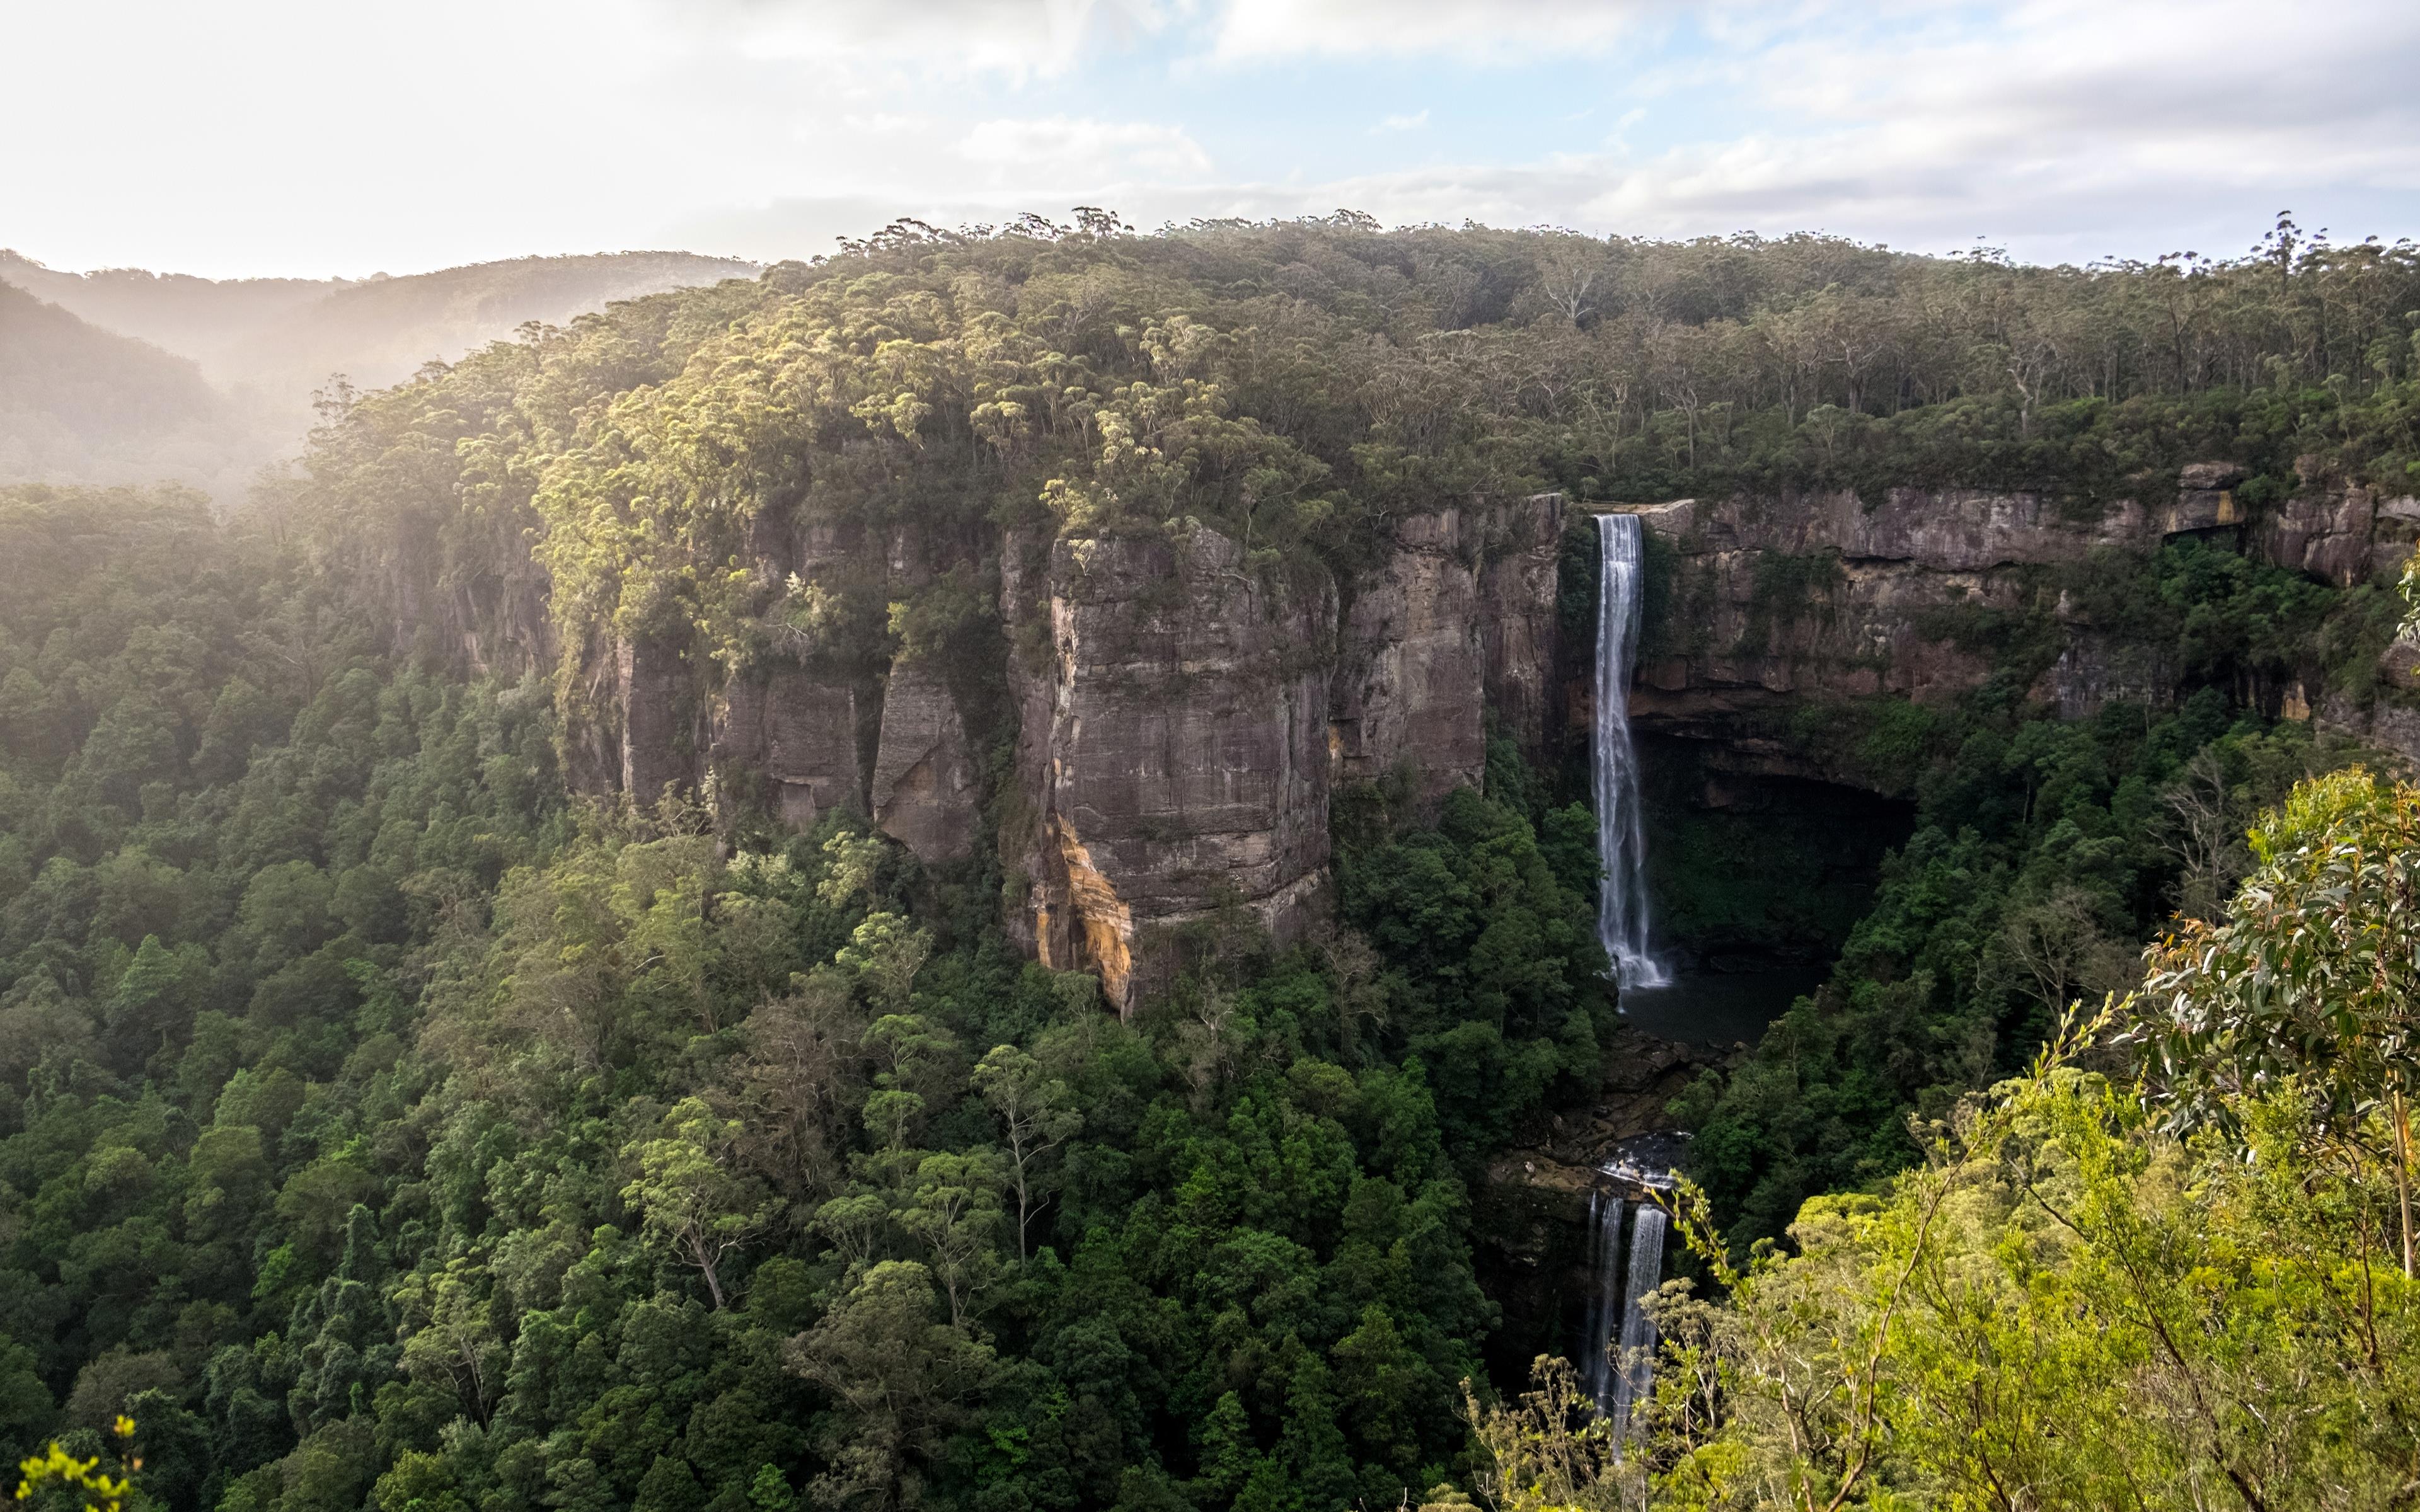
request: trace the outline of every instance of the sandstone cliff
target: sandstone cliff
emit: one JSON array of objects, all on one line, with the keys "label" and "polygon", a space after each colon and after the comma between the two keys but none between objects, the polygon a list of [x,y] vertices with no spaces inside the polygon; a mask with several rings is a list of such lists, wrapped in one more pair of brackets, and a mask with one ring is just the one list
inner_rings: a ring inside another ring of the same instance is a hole
[{"label": "sandstone cliff", "polygon": [[[1994,671],[1993,646],[1959,629],[1978,623],[1978,611],[2020,611],[2035,604],[2045,568],[2073,567],[2099,548],[2145,552],[2181,533],[2225,536],[2276,564],[2342,587],[2395,574],[2412,549],[2420,505],[2310,472],[2294,497],[2262,510],[2246,509],[2233,494],[2241,472],[2222,463],[2185,468],[2173,501],[2150,508],[2127,500],[2082,517],[2034,493],[1899,488],[1872,505],[1853,493],[1679,501],[1631,508],[1669,552],[1669,610],[1632,695],[1633,722],[1641,732],[1699,739],[1734,770],[1857,781],[1786,733],[1788,717],[1810,703],[1884,694],[1940,704],[1974,688]],[[2071,717],[2087,717],[2108,702],[2168,702],[2178,679],[2159,647],[2130,642],[2060,597],[2050,613],[2059,637],[2056,656],[2029,691]],[[2419,757],[2420,717],[2337,703],[2336,720]],[[2301,686],[2261,690],[2278,713],[2308,717],[2315,697]]]},{"label": "sandstone cliff", "polygon": [[1521,738],[1543,740],[1553,649],[1555,558],[1563,520],[1560,496],[1449,508],[1400,520],[1376,569],[1344,585],[1318,572],[1273,578],[1247,570],[1240,545],[1205,527],[1175,538],[1057,542],[1044,554],[1012,546],[1001,586],[1005,622],[1047,626],[1047,655],[1011,668],[1019,713],[1019,833],[1003,837],[1024,890],[1012,927],[1046,964],[1099,971],[1111,1001],[1128,1007],[1142,979],[1180,958],[1184,932],[1236,910],[1285,944],[1312,927],[1326,904],[1329,795],[1338,784],[1403,773],[1422,801],[1481,779],[1490,708]]},{"label": "sandstone cliff", "polygon": [[[618,645],[593,680],[601,719],[572,741],[580,780],[647,800],[707,778],[802,829],[838,807],[861,812],[932,865],[1000,856],[1010,931],[1047,964],[1096,971],[1120,1007],[1182,956],[1190,933],[1249,919],[1283,944],[1316,927],[1326,903],[1329,796],[1340,784],[1401,777],[1419,803],[1482,778],[1488,719],[1535,755],[1585,719],[1587,647],[1559,648],[1556,612],[1562,500],[1473,501],[1396,518],[1367,567],[1342,581],[1312,564],[1274,571],[1214,529],[1095,540],[926,540],[908,531],[765,530],[760,568],[877,603],[942,579],[997,583],[997,653],[982,666],[908,656],[873,663],[769,650],[735,677],[670,640]],[[2029,492],[1896,489],[1872,504],[1850,493],[1634,505],[1659,546],[1665,606],[1630,697],[1637,730],[1698,741],[1709,771],[1873,783],[1792,727],[1810,706],[1880,695],[1942,704],[2004,669],[2001,646],[1971,630],[1993,614],[2049,625],[2056,640],[2029,692],[2078,718],[2115,700],[2164,703],[2178,682],[2162,648],[2134,640],[2044,586],[2102,548],[2145,552],[2180,532],[2222,536],[2289,569],[2342,586],[2394,574],[2420,532],[2420,503],[2312,475],[2293,498],[2259,510],[2241,503],[2231,467],[2189,467],[2156,507],[2123,501],[2084,517]],[[2420,758],[2420,702],[2400,692],[2359,703],[2291,684],[2259,691],[2280,714],[2319,717]],[[978,751],[1014,737],[1010,792],[985,792]],[[2390,688],[2420,683],[2420,649],[2402,646],[2382,670]],[[970,690],[992,695],[980,718]]]},{"label": "sandstone cliff", "polygon": [[[735,675],[669,637],[613,645],[589,681],[590,716],[570,733],[578,784],[646,801],[706,782],[802,830],[837,808],[861,812],[931,865],[956,865],[995,851],[1004,863],[1009,928],[1047,965],[1095,971],[1119,1007],[1181,956],[1190,928],[1249,918],[1283,944],[1315,927],[1326,904],[1329,796],[1338,784],[1403,777],[1419,803],[1482,779],[1489,718],[1534,753],[1552,726],[1560,496],[1453,505],[1396,519],[1370,568],[1342,582],[1315,563],[1271,569],[1215,529],[1105,539],[928,540],[912,532],[764,526],[752,545],[762,579],[880,605],[943,579],[975,584],[996,570],[998,628],[989,660],[904,652],[883,664],[826,648],[793,651],[779,638]],[[1014,731],[1012,792],[985,794],[977,750]]]}]

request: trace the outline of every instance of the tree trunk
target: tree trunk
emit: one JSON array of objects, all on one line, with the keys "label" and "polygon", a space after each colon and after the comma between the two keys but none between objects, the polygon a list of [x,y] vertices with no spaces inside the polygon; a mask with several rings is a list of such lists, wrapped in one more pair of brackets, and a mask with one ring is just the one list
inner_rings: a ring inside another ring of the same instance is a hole
[{"label": "tree trunk", "polygon": [[2411,1179],[2412,1145],[2409,1106],[2402,1092],[2393,1093],[2392,1113],[2396,1144],[2397,1180],[2400,1211],[2400,1231],[2403,1272],[2408,1280],[2414,1276],[2415,1242]]},{"label": "tree trunk", "polygon": [[717,1272],[717,1257],[702,1238],[694,1237],[690,1241],[692,1254],[709,1289],[713,1311],[724,1310],[725,1300]]}]

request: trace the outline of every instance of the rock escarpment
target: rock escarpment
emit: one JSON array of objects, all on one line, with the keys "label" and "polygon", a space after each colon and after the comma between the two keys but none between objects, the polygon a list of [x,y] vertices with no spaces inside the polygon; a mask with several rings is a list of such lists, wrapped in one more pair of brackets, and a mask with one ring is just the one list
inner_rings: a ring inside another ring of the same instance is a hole
[{"label": "rock escarpment", "polygon": [[[1113,1004],[1129,1007],[1142,985],[1182,957],[1187,933],[1249,919],[1283,944],[1314,928],[1326,906],[1330,795],[1340,784],[1400,778],[1417,804],[1482,778],[1489,718],[1534,753],[1552,725],[1556,563],[1564,519],[1559,495],[1455,505],[1397,518],[1368,569],[1342,581],[1317,563],[1256,564],[1239,543],[1208,527],[1093,540],[927,541],[909,532],[761,531],[754,570],[799,595],[893,604],[938,581],[980,585],[997,571],[997,625],[982,656],[906,650],[883,662],[774,637],[736,673],[667,637],[616,644],[591,680],[596,716],[572,736],[581,785],[645,802],[707,783],[802,830],[836,809],[854,809],[933,866],[1001,856],[1011,931],[1047,965],[1098,972]],[[977,753],[1014,737],[1009,791],[985,794]]]},{"label": "rock escarpment", "polygon": [[[1854,493],[1698,500],[1635,507],[1668,563],[1668,609],[1632,692],[1632,718],[1641,732],[1697,739],[1737,771],[1857,781],[1786,733],[1790,717],[1812,703],[1886,695],[1942,704],[1978,687],[1997,669],[1989,619],[2039,608],[2047,569],[2075,568],[2101,549],[2145,553],[2183,533],[2223,537],[2278,565],[2341,587],[2394,575],[2412,548],[2420,504],[2309,472],[2293,497],[2256,511],[2236,498],[2241,471],[2222,463],[2185,468],[2172,501],[2149,507],[2129,501],[2080,515],[2038,493],[1897,488],[1871,504]],[[2098,623],[2062,594],[2050,612],[2058,639],[2055,657],[2029,690],[2071,718],[2087,717],[2110,702],[2169,702],[2179,676],[2163,651]],[[2256,690],[2281,714],[2307,717],[2314,700],[2299,686]],[[2392,729],[2375,711],[2340,706],[2334,717],[2365,732]]]},{"label": "rock escarpment", "polygon": [[1186,931],[1248,916],[1281,944],[1302,936],[1326,907],[1329,795],[1339,784],[1403,774],[1416,799],[1430,801],[1481,776],[1489,709],[1531,741],[1544,740],[1561,498],[1447,508],[1401,520],[1375,569],[1344,585],[1313,568],[1276,574],[1248,570],[1240,545],[1205,527],[1176,536],[1013,546],[1002,577],[1003,620],[1046,630],[1011,670],[1019,715],[1016,832],[1003,837],[1023,890],[1011,926],[1047,965],[1097,970],[1112,1001],[1125,1007],[1150,973],[1180,959]]},{"label": "rock escarpment", "polygon": [[868,793],[870,811],[877,825],[928,862],[956,862],[974,853],[979,819],[975,769],[963,717],[944,674],[926,658],[904,656],[895,661],[885,687],[874,764]]},{"label": "rock escarpment", "polygon": [[[1049,634],[1046,666],[1017,669],[1020,788],[1033,817],[1018,849],[1027,889],[1022,925],[1045,965],[1097,970],[1113,1003],[1129,1000],[1141,929],[1171,930],[1232,903],[1253,910],[1280,940],[1299,933],[1327,859],[1326,686],[1336,598],[1324,575],[1293,582],[1247,572],[1240,546],[1204,528],[1172,539],[1061,540],[1050,546],[1042,605]],[[1021,618],[1028,588],[1021,578],[1008,587]]]}]

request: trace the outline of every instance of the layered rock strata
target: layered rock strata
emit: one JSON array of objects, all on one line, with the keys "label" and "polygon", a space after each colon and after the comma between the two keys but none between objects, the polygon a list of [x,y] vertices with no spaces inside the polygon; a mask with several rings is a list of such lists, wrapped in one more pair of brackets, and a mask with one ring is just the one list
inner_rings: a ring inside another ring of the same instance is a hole
[{"label": "layered rock strata", "polygon": [[[2078,564],[2098,548],[2148,550],[2179,534],[2223,535],[2278,564],[2342,587],[2398,571],[2420,523],[2420,504],[2310,473],[2293,498],[2261,510],[2247,509],[2235,495],[2242,472],[2226,463],[2183,469],[2173,501],[2151,509],[2128,501],[2081,518],[2038,493],[1896,488],[1872,506],[1853,493],[1683,501],[1634,510],[1668,550],[1670,609],[1632,696],[1633,721],[1642,731],[1707,741],[1738,770],[1854,781],[1785,732],[1788,717],[1810,702],[1890,694],[1927,703],[1943,703],[1975,687],[1994,670],[1988,636],[1966,634],[1995,611],[2032,607],[2043,568]],[[2061,599],[2052,613],[2065,643],[2032,692],[2071,717],[2087,717],[2110,702],[2166,702],[2178,678],[2158,649],[2131,643]],[[2279,712],[2306,717],[2313,710],[2299,687],[2274,690]]]},{"label": "layered rock strata", "polygon": [[[614,648],[604,722],[613,757],[582,780],[646,801],[715,777],[726,793],[754,795],[787,825],[804,829],[839,806],[855,807],[930,864],[963,863],[988,842],[968,710],[969,681],[996,676],[1017,722],[1015,788],[1001,805],[1012,929],[1046,965],[1095,971],[1119,1007],[1181,957],[1187,936],[1248,918],[1282,945],[1313,929],[1326,905],[1330,792],[1339,784],[1402,777],[1416,806],[1482,779],[1489,717],[1534,753],[1553,724],[1557,557],[1564,520],[1559,495],[1455,505],[1399,517],[1372,567],[1342,584],[1316,564],[1266,567],[1217,530],[1047,543],[1014,534],[1000,544],[1000,619],[1016,652],[995,670],[900,657],[883,674],[852,676],[773,652],[716,687],[711,664],[667,641],[643,640]],[[974,580],[974,543],[766,525],[753,544],[764,574],[839,593],[903,594],[952,574]]]},{"label": "layered rock strata", "polygon": [[1050,548],[1047,574],[1048,665],[1020,688],[1019,781],[1033,818],[1021,850],[1028,888],[1024,922],[1038,959],[1053,968],[1097,970],[1111,1002],[1127,1005],[1136,984],[1137,951],[1167,942],[1139,935],[1167,933],[1230,904],[1249,909],[1281,940],[1300,933],[1327,858],[1326,657],[1336,609],[1329,584],[1274,582],[1246,570],[1239,545],[1203,528],[1173,539],[1060,540]]},{"label": "layered rock strata", "polygon": [[1312,927],[1326,904],[1329,794],[1338,784],[1404,774],[1419,802],[1481,778],[1488,709],[1543,740],[1554,631],[1554,558],[1562,525],[1559,495],[1426,512],[1397,522],[1390,552],[1344,592],[1317,570],[1278,575],[1249,569],[1241,545],[1205,527],[1179,536],[1012,545],[1002,580],[1003,621],[1047,628],[1047,651],[1012,668],[1019,710],[1018,789],[1025,801],[1022,833],[1007,837],[1026,890],[1014,925],[1045,964],[1099,971],[1112,1001],[1126,1007],[1150,975],[1180,959],[1183,933],[1239,913],[1285,944]]}]

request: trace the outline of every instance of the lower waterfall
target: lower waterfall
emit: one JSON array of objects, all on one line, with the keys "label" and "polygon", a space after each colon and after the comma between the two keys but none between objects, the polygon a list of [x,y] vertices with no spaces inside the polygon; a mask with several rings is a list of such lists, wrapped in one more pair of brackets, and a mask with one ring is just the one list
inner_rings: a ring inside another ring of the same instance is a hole
[{"label": "lower waterfall", "polygon": [[1628,701],[1643,600],[1643,531],[1636,515],[1595,516],[1600,538],[1600,592],[1592,741],[1593,794],[1602,869],[1598,933],[1620,988],[1653,988],[1670,984],[1669,973],[1651,955],[1644,861],[1645,842],[1637,757],[1629,728]]},{"label": "lower waterfall", "polygon": [[1591,1288],[1587,1306],[1581,1366],[1583,1385],[1600,1414],[1610,1413],[1615,1391],[1610,1347],[1622,1321],[1621,1258],[1624,1201],[1620,1196],[1598,1192],[1591,1192],[1589,1261]]},{"label": "lower waterfall", "polygon": [[1657,1338],[1656,1325],[1641,1304],[1660,1284],[1668,1219],[1665,1211],[1652,1201],[1637,1202],[1630,1236],[1626,1285],[1617,1354],[1608,1362],[1612,1378],[1611,1405],[1605,1409],[1617,1446],[1628,1438],[1631,1414],[1636,1401],[1652,1394],[1653,1358]]}]

